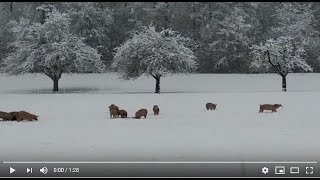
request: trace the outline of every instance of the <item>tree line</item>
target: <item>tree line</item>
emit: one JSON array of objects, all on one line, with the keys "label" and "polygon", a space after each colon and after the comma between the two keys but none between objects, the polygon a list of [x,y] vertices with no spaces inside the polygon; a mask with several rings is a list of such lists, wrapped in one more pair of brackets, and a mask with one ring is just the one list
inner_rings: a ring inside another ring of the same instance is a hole
[{"label": "tree line", "polygon": [[0,67],[3,71],[15,74],[26,72],[42,72],[54,81],[54,89],[58,91],[58,81],[63,73],[84,73],[111,71],[115,71],[125,79],[133,79],[140,76],[144,73],[155,78],[156,82],[156,92],[160,91],[160,77],[172,73],[184,72],[213,73],[256,73],[275,72],[282,76],[283,89],[286,90],[285,76],[290,72],[320,72],[319,57],[319,42],[320,16],[318,2],[46,2],[0,2],[0,28]]}]

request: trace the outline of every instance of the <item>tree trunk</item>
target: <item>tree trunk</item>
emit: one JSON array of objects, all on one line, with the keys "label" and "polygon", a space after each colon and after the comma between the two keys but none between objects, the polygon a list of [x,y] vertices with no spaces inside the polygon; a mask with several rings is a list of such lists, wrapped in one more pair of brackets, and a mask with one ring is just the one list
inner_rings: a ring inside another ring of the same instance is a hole
[{"label": "tree trunk", "polygon": [[158,75],[155,77],[156,81],[155,93],[159,93],[160,95],[160,77],[162,76]]},{"label": "tree trunk", "polygon": [[165,8],[166,8],[164,16],[164,29],[167,29],[168,27],[168,23],[169,19],[168,16],[169,6],[168,2],[165,2]]},{"label": "tree trunk", "polygon": [[[197,18],[193,17],[193,38],[196,39],[196,19]],[[194,1],[193,6],[193,15],[195,15],[196,11],[196,4]]]},{"label": "tree trunk", "polygon": [[13,2],[11,2],[10,5],[10,12],[13,12]]},{"label": "tree trunk", "polygon": [[212,18],[211,8],[211,4],[212,3],[208,2],[209,10],[208,8],[209,12],[209,20],[213,19]]},{"label": "tree trunk", "polygon": [[282,91],[285,92],[287,91],[286,86],[286,75],[283,75],[282,78]]},{"label": "tree trunk", "polygon": [[59,90],[58,84],[59,80],[59,78],[55,77],[53,79],[53,90],[54,92],[58,92]]}]

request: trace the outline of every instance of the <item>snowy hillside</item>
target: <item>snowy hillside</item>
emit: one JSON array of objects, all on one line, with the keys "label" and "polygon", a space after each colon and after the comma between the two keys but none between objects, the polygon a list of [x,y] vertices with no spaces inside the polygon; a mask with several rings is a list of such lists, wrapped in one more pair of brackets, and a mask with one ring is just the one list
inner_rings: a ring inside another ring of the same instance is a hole
[{"label": "snowy hillside", "polygon": [[[39,122],[0,122],[0,159],[6,161],[48,160],[61,161],[75,160],[106,161],[118,160],[127,161],[136,160],[145,161],[175,161],[230,160],[234,161],[265,160],[315,160],[320,150],[320,145],[315,141],[320,134],[319,108],[317,103],[320,99],[320,74],[288,74],[288,93],[281,92],[281,78],[275,74],[251,75],[214,74],[176,75],[169,77],[164,77],[161,82],[161,94],[154,94],[154,78],[140,78],[135,81],[120,81],[115,74],[95,74],[63,76],[60,82],[61,93],[51,95],[52,81],[44,75],[30,75],[7,77],[3,73],[0,77],[0,111],[8,111],[25,110],[39,115]],[[113,103],[127,110],[130,117],[139,109],[144,108],[148,110],[147,119],[109,119],[107,106]],[[278,113],[258,113],[260,103],[280,103],[284,107],[278,109]],[[218,104],[216,111],[207,111],[204,104],[208,102],[213,102]],[[156,103],[160,108],[160,116],[152,116],[152,107]]]}]

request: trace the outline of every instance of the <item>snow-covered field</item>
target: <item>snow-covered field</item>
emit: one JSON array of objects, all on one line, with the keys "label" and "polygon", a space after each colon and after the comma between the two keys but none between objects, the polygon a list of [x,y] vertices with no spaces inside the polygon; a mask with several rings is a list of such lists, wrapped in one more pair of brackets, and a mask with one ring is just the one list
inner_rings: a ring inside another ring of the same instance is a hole
[{"label": "snow-covered field", "polygon": [[[281,77],[274,74],[250,75],[222,74],[213,74],[177,75],[161,78],[161,94],[153,94],[155,82],[152,78],[140,78],[135,81],[120,81],[115,74],[64,75],[60,81],[61,94],[51,94],[52,81],[44,75],[29,75],[10,77],[0,74],[0,111],[10,111],[25,110],[39,115],[39,122],[0,122],[0,160],[7,161],[118,161],[255,161],[308,160],[312,161],[319,160],[320,145],[317,140],[320,135],[320,118],[319,114],[320,90],[320,74],[289,74],[287,79],[288,87],[288,93],[281,92]],[[149,113],[147,119],[109,119],[107,106],[113,103],[128,111],[129,116],[134,116],[135,112],[141,108],[147,108]],[[278,113],[258,113],[259,107],[263,103],[281,103],[284,107],[279,109]],[[208,102],[213,102],[218,104],[216,111],[207,111],[204,106]],[[160,116],[152,116],[152,107],[155,103],[160,107]]]}]

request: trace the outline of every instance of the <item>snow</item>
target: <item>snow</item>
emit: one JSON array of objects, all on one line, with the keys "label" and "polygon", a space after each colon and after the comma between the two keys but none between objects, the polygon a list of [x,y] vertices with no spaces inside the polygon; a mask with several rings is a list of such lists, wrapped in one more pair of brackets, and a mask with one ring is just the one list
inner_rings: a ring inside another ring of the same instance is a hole
[{"label": "snow", "polygon": [[[39,122],[0,122],[0,159],[4,161],[137,161],[283,161],[312,161],[319,160],[319,154],[320,146],[316,139],[320,134],[319,128],[320,123],[317,103],[320,99],[320,75],[312,73],[304,74],[289,74],[287,78],[288,92],[281,92],[281,77],[275,74],[207,74],[175,75],[161,78],[161,94],[153,94],[155,83],[153,78],[142,77],[134,81],[120,81],[114,73],[101,74],[64,75],[60,82],[61,94],[51,94],[52,82],[49,78],[43,75],[29,75],[8,77],[3,74],[0,75],[0,111],[8,111],[25,110],[39,115]],[[113,103],[128,111],[128,116],[132,117],[137,110],[145,107],[148,111],[147,119],[109,119],[109,112],[107,106]],[[279,108],[277,113],[258,113],[261,103],[281,103],[284,108]],[[207,111],[204,105],[208,102],[218,103],[216,111]],[[156,103],[160,108],[160,116],[152,116],[152,108]]]}]

